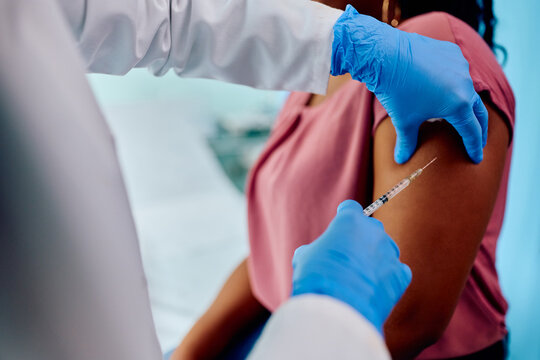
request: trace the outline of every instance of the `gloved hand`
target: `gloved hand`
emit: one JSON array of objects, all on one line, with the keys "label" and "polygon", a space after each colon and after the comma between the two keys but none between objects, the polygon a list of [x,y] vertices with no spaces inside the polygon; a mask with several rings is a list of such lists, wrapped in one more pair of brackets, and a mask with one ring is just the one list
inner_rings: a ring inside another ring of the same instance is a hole
[{"label": "gloved hand", "polygon": [[416,34],[404,32],[378,21],[371,17],[359,14],[352,6],[348,5],[343,15],[339,18],[334,27],[334,34],[331,75],[350,73],[353,79],[366,83],[369,90],[373,92],[391,117],[397,134],[397,140],[394,157],[396,162],[403,163],[409,160],[416,148],[419,127],[425,121],[432,118],[443,118],[453,125],[462,138],[466,149],[473,162],[478,163],[483,160],[483,148],[487,142],[488,113],[479,96],[474,89],[468,65],[458,46],[453,43],[435,40]]},{"label": "gloved hand", "polygon": [[382,224],[378,220],[364,216],[361,207],[356,201],[348,200],[338,206],[337,214],[325,232],[311,244],[302,246],[296,250],[293,260],[293,285],[292,296],[307,294],[320,294],[327,295],[347,303],[358,311],[382,333],[382,327],[389,314],[408,286],[412,277],[410,268],[399,261],[399,248],[384,231]]}]

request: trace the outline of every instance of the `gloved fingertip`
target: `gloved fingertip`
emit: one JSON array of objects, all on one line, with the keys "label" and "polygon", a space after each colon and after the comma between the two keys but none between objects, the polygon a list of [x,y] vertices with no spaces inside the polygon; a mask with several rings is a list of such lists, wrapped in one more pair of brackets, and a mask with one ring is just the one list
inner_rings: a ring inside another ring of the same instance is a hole
[{"label": "gloved fingertip", "polygon": [[344,210],[351,209],[358,211],[363,211],[363,207],[357,202],[349,199],[350,200],[346,200],[339,204],[337,211],[338,214],[344,211]]},{"label": "gloved fingertip", "polygon": [[298,257],[302,256],[302,255],[306,250],[308,246],[309,245],[302,245],[297,248],[294,253],[294,257]]},{"label": "gloved fingertip", "polygon": [[407,161],[405,157],[404,157],[400,154],[395,153],[394,155],[394,159],[396,163],[402,165],[400,164],[404,164]]},{"label": "gloved fingertip", "polygon": [[480,118],[475,115],[470,108],[466,113],[456,116],[450,116],[446,119],[457,131],[461,137],[466,150],[469,157],[473,163],[478,164],[483,160],[483,130],[480,122]]},{"label": "gloved fingertip", "polygon": [[416,149],[419,128],[415,126],[407,129],[403,129],[396,127],[396,143],[394,151],[394,160],[399,164],[403,164],[409,161]]},{"label": "gloved fingertip", "polygon": [[412,271],[408,265],[404,264],[402,264],[403,269],[405,277],[406,283],[407,281],[407,286],[411,283],[412,279]]},{"label": "gloved fingertip", "polygon": [[395,162],[399,164],[403,164],[407,162],[411,157],[413,152],[407,149],[405,149],[401,146],[397,145],[396,146],[394,153],[394,158]]},{"label": "gloved fingertip", "polygon": [[481,127],[482,131],[482,146],[483,148],[487,145],[488,129],[489,117],[489,113],[480,96],[476,94],[473,106],[474,115],[475,115]]},{"label": "gloved fingertip", "polygon": [[473,163],[478,164],[482,162],[483,160],[483,149],[479,149],[479,150],[468,151],[469,156],[473,162]]},{"label": "gloved fingertip", "polygon": [[307,246],[309,245],[302,245],[296,249],[293,256],[292,263],[293,269],[295,268],[298,261],[300,259],[307,249]]}]

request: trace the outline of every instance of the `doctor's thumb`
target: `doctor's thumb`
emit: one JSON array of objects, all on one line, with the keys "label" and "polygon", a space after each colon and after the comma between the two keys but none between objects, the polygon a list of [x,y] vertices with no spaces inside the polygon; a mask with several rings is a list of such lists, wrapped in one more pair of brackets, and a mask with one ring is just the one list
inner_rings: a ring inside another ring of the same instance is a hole
[{"label": "doctor's thumb", "polygon": [[339,214],[347,210],[351,210],[356,211],[361,213],[363,211],[363,207],[356,201],[352,200],[349,199],[344,201],[338,206],[337,210],[337,214]]}]

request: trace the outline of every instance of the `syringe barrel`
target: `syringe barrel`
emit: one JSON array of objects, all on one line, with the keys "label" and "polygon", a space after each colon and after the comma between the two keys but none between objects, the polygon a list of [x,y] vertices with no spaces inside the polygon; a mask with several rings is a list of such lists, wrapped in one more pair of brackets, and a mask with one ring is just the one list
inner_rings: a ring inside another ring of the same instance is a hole
[{"label": "syringe barrel", "polygon": [[371,216],[374,212],[387,202],[394,197],[400,192],[410,185],[411,181],[409,178],[405,178],[396,185],[386,193],[380,197],[370,205],[364,209],[363,213],[367,216]]},{"label": "syringe barrel", "polygon": [[405,178],[396,185],[385,194],[384,193],[383,197],[385,196],[390,200],[403,190],[410,185],[411,181],[409,178]]},{"label": "syringe barrel", "polygon": [[379,198],[380,199],[378,199],[363,210],[364,215],[369,216],[370,216],[379,208],[385,203]]}]

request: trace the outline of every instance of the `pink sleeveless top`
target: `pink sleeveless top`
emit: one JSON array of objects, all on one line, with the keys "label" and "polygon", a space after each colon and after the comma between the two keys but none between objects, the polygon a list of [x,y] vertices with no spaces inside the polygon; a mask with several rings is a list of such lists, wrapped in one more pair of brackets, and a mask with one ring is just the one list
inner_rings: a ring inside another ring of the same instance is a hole
[{"label": "pink sleeveless top", "polygon": [[[273,311],[288,298],[291,290],[292,267],[291,261],[296,248],[317,238],[324,230],[333,217],[338,204],[345,199],[353,198],[365,205],[371,202],[372,137],[376,128],[388,115],[370,92],[360,82],[350,81],[319,106],[305,107],[311,94],[293,93],[284,107],[264,151],[251,172],[247,187],[249,232],[251,251],[248,261],[252,287],[255,295],[264,306]],[[503,220],[511,153],[510,145],[496,204],[469,277],[454,314],[440,341],[423,352],[419,358],[430,359],[454,357],[476,352],[500,340],[506,335],[505,316],[507,305],[499,287],[495,263],[496,244]],[[470,65],[470,73],[477,91],[488,97],[513,130],[515,105],[512,91],[501,68],[492,52],[479,35],[465,23],[445,13],[430,13],[405,21],[400,29],[458,44]]]}]

